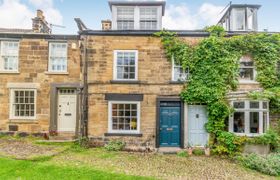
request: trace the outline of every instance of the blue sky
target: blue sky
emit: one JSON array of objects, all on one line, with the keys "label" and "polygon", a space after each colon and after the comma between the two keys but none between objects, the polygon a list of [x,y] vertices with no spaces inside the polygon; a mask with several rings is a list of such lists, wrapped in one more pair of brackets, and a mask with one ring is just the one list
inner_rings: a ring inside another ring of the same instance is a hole
[{"label": "blue sky", "polygon": [[[77,17],[81,18],[88,27],[92,29],[100,29],[101,25],[101,20],[106,19],[111,19],[110,10],[108,6],[107,0],[0,0],[0,27],[11,27],[15,28],[18,27],[30,28],[31,24],[30,18],[34,16],[36,9],[40,8],[45,12],[47,20],[55,24],[60,24],[66,26],[66,28],[54,28],[53,32],[61,34],[74,34],[78,31],[76,25],[73,19]],[[217,14],[219,14],[222,8],[229,4],[229,1],[222,0],[166,0],[167,4],[166,10],[167,14],[164,20],[164,24],[167,28],[171,27],[174,29],[199,29],[216,22],[217,20]],[[269,31],[276,31],[280,32],[280,0],[233,0],[232,3],[253,4],[258,4],[262,5],[258,15],[259,21],[259,30],[265,29],[269,29]]]}]

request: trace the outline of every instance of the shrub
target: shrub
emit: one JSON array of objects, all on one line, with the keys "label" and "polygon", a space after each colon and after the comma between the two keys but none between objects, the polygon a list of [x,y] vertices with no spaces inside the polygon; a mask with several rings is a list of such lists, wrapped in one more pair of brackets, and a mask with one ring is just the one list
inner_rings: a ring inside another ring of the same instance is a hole
[{"label": "shrub", "polygon": [[237,136],[234,134],[230,132],[228,132],[222,131],[217,138],[217,142],[213,147],[213,153],[215,153],[219,155],[226,155],[233,156],[239,154],[242,150],[242,148],[244,144],[247,140],[247,137],[243,137]]},{"label": "shrub", "polygon": [[115,141],[110,141],[106,146],[105,144],[105,149],[109,151],[119,151],[123,150],[126,144],[124,143],[126,142],[119,141],[113,140]]},{"label": "shrub", "polygon": [[193,152],[194,155],[198,155],[198,156],[206,154],[205,153],[203,149],[194,149]]},{"label": "shrub", "polygon": [[270,145],[273,151],[274,150],[275,150],[279,148],[280,138],[280,137],[277,133],[277,132],[272,130],[268,130],[266,133],[261,136],[253,138],[249,140],[249,143],[253,144],[257,144]]},{"label": "shrub", "polygon": [[79,141],[76,141],[77,144],[83,148],[89,148],[89,139],[86,137],[82,137],[77,140]]},{"label": "shrub", "polygon": [[265,174],[276,176],[280,176],[280,154],[271,154],[267,156],[263,156],[254,154],[249,154],[251,155],[244,156],[238,159],[240,160],[241,164],[248,168],[255,170],[256,170]]},{"label": "shrub", "polygon": [[185,151],[179,151],[178,153],[177,151],[177,156],[182,157],[188,157],[189,156],[187,152]]}]

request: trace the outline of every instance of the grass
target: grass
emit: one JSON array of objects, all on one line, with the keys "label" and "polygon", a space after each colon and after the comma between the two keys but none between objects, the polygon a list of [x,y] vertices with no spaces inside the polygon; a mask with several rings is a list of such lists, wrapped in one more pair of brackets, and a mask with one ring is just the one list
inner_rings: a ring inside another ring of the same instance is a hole
[{"label": "grass", "polygon": [[40,161],[33,161],[15,160],[4,158],[0,158],[0,179],[27,179],[31,180],[44,179],[65,179],[67,176],[67,179],[119,179],[126,180],[133,179],[137,180],[152,179],[148,178],[136,176],[130,176],[122,174],[117,174],[104,171],[97,170],[93,168],[89,167],[78,167],[80,168],[68,166],[64,167],[54,165]]}]

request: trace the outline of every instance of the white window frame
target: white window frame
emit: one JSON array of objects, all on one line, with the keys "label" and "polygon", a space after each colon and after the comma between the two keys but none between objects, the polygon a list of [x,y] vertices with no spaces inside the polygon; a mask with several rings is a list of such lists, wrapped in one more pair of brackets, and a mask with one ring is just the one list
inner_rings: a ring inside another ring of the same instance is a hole
[{"label": "white window frame", "polygon": [[[53,73],[67,73],[68,71],[68,43],[66,42],[50,42],[48,48],[49,46],[49,50],[48,63],[48,72]],[[57,71],[59,70],[53,70],[52,67],[51,58],[52,50],[51,46],[52,48],[52,44],[65,44],[66,46],[66,69],[62,71],[63,70]]]},{"label": "white window frame", "polygon": [[[184,73],[187,74],[188,74],[188,75],[187,79],[183,81],[179,81],[178,79],[175,79],[175,70],[174,72],[175,66],[175,62],[173,58],[172,59],[172,81],[175,82],[187,82],[189,79],[190,73],[189,72],[189,68],[187,66],[188,72],[189,73]],[[175,67],[180,67],[178,65]]]},{"label": "white window frame", "polygon": [[[140,120],[141,107],[141,103],[138,101],[109,101],[108,104],[108,133],[112,133],[125,134],[139,134],[140,132],[140,128],[141,122],[140,124],[141,118]],[[113,124],[112,119],[112,104],[136,104],[137,106],[137,129],[135,130],[113,130],[112,125]]]},{"label": "white window frame", "polygon": [[[139,8],[139,29],[142,30],[153,30],[158,29],[159,20],[158,15],[159,14],[158,7],[154,6],[142,6],[140,7]],[[141,9],[155,9],[157,14],[156,15],[156,20],[155,18],[156,25],[155,29],[149,28],[147,28],[141,29],[141,21],[149,21],[147,20],[141,20]]]},{"label": "white window frame", "polygon": [[[37,112],[36,113],[37,105],[37,89],[29,88],[13,88],[11,89],[10,90],[10,108],[9,119],[12,120],[36,120]],[[15,91],[33,91],[34,93],[34,116],[29,116],[25,117],[21,116],[15,116],[14,113],[14,103],[15,95]]]},{"label": "white window frame", "polygon": [[[118,6],[116,9],[116,25],[118,30],[131,30],[135,29],[135,19],[136,9],[134,7],[126,6]],[[124,20],[119,20],[118,17],[118,9],[120,8],[124,8],[125,9],[126,8],[133,9],[133,28],[124,29],[122,28],[118,28],[118,21],[126,21]]]},{"label": "white window frame", "polygon": [[[253,80],[247,80],[241,79],[239,76],[239,82],[242,83],[246,83],[244,84],[249,83],[257,83],[256,79],[257,75],[256,66],[255,68],[255,63],[252,59],[251,57],[246,56],[242,56],[240,60],[239,61],[239,72],[240,70],[240,69],[245,68],[252,68],[253,70]],[[253,66],[247,66],[249,67],[243,66],[241,66],[242,61],[243,62],[253,62]],[[249,58],[250,60],[251,61],[247,61],[243,59],[245,58]]]},{"label": "white window frame", "polygon": [[[18,73],[19,71],[19,45],[20,45],[19,41],[7,40],[2,40],[4,41],[0,41],[1,42],[0,45],[0,72],[14,73]],[[15,68],[16,69],[10,70],[5,70],[4,67],[4,59],[2,58],[3,54],[3,49],[4,45],[2,45],[6,42],[11,42],[16,43],[18,48],[17,51],[16,58],[17,56],[17,64]]]},{"label": "white window frame", "polygon": [[[137,81],[138,79],[138,50],[114,50],[114,56],[113,71],[113,80],[122,81]],[[120,51],[121,52],[135,53],[135,78],[133,79],[118,79],[117,76],[117,55]]]},{"label": "white window frame", "polygon": [[[263,132],[267,130],[269,129],[270,120],[269,119],[269,101],[265,100],[260,101],[258,100],[235,100],[230,102],[231,106],[234,107],[234,102],[244,102],[245,104],[245,108],[235,109],[235,112],[244,112],[245,117],[244,118],[245,122],[244,123],[244,133],[238,133],[234,132],[234,112],[229,118],[229,124],[228,131],[240,136],[246,136],[250,137],[259,136],[265,133]],[[250,133],[250,112],[258,112],[259,114],[259,133]],[[263,121],[263,113],[266,112],[267,114],[267,125],[266,130],[263,129],[264,126]],[[259,109],[256,109],[250,108],[250,102],[259,102]],[[264,109],[263,106],[263,102],[267,102],[267,109]]]}]

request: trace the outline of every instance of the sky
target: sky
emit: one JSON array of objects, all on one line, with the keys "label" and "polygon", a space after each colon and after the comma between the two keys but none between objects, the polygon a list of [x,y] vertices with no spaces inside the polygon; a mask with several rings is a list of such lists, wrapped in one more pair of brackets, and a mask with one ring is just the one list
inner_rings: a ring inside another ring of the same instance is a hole
[{"label": "sky", "polygon": [[[31,18],[36,15],[36,10],[39,9],[43,10],[46,18],[49,23],[65,26],[64,28],[53,27],[53,33],[58,34],[76,34],[78,30],[74,18],[79,17],[89,29],[100,30],[101,28],[101,20],[111,19],[111,13],[107,0],[0,0],[0,28],[23,28],[30,29],[32,25]],[[221,12],[230,1],[224,0],[166,0],[166,12],[163,18],[163,28],[181,30],[188,30],[201,29],[206,26],[216,24],[222,14]],[[259,30],[267,29],[270,31],[275,31],[280,32],[280,0],[232,0],[232,3],[237,4],[257,4],[262,5],[258,13]]]}]

